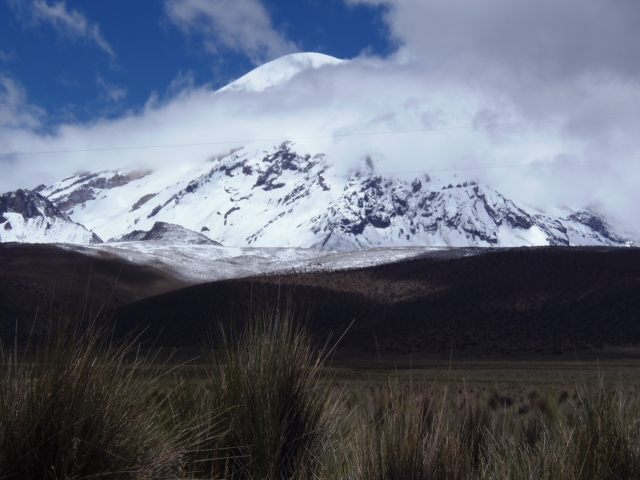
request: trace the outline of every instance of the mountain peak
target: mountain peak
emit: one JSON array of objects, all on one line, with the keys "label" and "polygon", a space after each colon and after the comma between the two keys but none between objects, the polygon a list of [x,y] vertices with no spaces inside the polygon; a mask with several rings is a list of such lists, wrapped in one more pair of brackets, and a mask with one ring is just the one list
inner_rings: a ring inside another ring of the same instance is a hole
[{"label": "mountain peak", "polygon": [[19,189],[15,191],[5,193],[0,195],[0,242],[53,243],[75,243],[79,244],[102,243],[101,239],[83,226],[72,221],[69,216],[60,211],[51,201],[36,191]]},{"label": "mountain peak", "polygon": [[186,243],[199,243],[205,239],[236,247],[312,247],[337,250],[378,247],[437,246],[465,247],[555,245],[593,245],[624,246],[626,241],[601,217],[589,211],[566,209],[556,214],[550,214],[517,204],[489,187],[457,178],[451,182],[426,175],[406,181],[376,173],[374,159],[363,157],[360,167],[341,175],[334,167],[336,160],[322,154],[298,153],[292,142],[285,142],[265,151],[233,150],[178,173],[154,172],[89,174],[64,180],[42,191],[52,203],[76,221],[95,231],[103,237],[138,240],[149,233],[150,239]]},{"label": "mountain peak", "polygon": [[347,61],[323,54],[310,52],[290,54],[264,64],[258,67],[237,80],[222,88],[218,91],[234,91],[259,92],[267,89],[287,82],[296,75],[304,70],[320,68],[327,65],[339,65]]}]

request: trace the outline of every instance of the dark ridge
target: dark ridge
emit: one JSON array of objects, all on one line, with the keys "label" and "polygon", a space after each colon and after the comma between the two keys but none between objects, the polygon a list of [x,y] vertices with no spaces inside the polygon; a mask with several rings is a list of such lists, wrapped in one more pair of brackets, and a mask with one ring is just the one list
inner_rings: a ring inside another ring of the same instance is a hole
[{"label": "dark ridge", "polygon": [[51,320],[67,322],[78,319],[84,310],[85,316],[113,307],[129,303],[185,286],[182,282],[153,267],[132,264],[106,255],[97,258],[47,244],[2,243],[0,247],[0,341],[13,343],[17,323],[19,341],[25,341],[34,327],[34,338],[44,332]]},{"label": "dark ridge", "polygon": [[385,352],[412,353],[447,352],[451,349],[479,354],[507,355],[525,352],[547,354],[578,350],[588,350],[621,345],[640,345],[640,250],[632,248],[582,248],[546,247],[509,249],[454,259],[425,258],[358,270],[327,273],[302,273],[283,276],[224,281],[193,286],[125,305],[116,311],[122,333],[135,326],[149,326],[149,339],[157,336],[163,345],[197,345],[218,320],[240,319],[250,303],[275,302],[290,297],[295,304],[312,310],[311,324],[317,340],[323,343],[330,334],[339,335],[355,320],[338,348],[345,350],[374,353],[378,349]]},{"label": "dark ridge", "polygon": [[469,249],[464,252],[481,252],[471,256],[449,255],[421,258],[377,267],[340,272],[308,273],[223,281],[190,286],[153,267],[130,264],[109,256],[91,257],[51,245],[0,244],[0,333],[3,343],[13,339],[17,321],[19,340],[25,340],[35,323],[36,333],[43,332],[48,318],[72,321],[81,312],[95,312],[105,306],[114,307],[104,317],[115,316],[119,335],[146,328],[142,339],[169,346],[199,346],[217,326],[218,321],[240,323],[250,305],[283,303],[290,299],[302,310],[311,310],[310,324],[317,342],[322,343],[331,335],[336,339],[356,320],[339,345],[341,351],[375,356],[377,351],[402,354],[464,352],[473,355],[551,354],[576,350],[597,352],[608,347],[640,345],[640,249],[631,248],[574,248],[558,247],[503,249]]}]

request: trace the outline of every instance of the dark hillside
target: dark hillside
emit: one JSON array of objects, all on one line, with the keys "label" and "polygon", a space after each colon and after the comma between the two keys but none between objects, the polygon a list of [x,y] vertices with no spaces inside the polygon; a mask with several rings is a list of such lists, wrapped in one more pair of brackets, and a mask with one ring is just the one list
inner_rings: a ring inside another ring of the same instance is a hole
[{"label": "dark hillside", "polygon": [[0,243],[0,340],[13,341],[16,323],[18,327],[18,336],[21,340],[27,337],[35,325],[37,335],[39,326],[47,324],[50,318],[70,320],[78,318],[83,310],[88,313],[132,302],[185,286],[184,284],[156,268],[131,264],[109,257],[91,257],[53,245],[40,244]]},{"label": "dark hillside", "polygon": [[162,344],[197,345],[217,319],[240,318],[249,303],[273,302],[290,294],[297,306],[312,307],[312,324],[317,338],[322,341],[330,331],[340,335],[354,318],[356,322],[339,346],[345,350],[373,352],[378,348],[386,352],[410,353],[456,350],[481,354],[525,352],[553,353],[575,349],[597,349],[607,345],[640,344],[640,250],[632,248],[585,248],[546,247],[536,248],[503,249],[456,259],[425,258],[359,270],[328,273],[306,273],[202,284],[144,299],[119,308],[116,315],[123,331],[135,326],[150,325],[149,336],[159,335]]}]

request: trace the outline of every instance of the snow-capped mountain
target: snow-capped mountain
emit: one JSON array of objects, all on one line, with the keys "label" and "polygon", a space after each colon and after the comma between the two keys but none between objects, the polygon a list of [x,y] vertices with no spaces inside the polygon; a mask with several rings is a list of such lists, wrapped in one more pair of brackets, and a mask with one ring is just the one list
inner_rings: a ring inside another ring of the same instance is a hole
[{"label": "snow-capped mountain", "polygon": [[304,52],[287,55],[262,65],[235,81],[220,89],[219,92],[231,91],[260,92],[271,87],[284,84],[296,75],[304,70],[320,68],[329,65],[337,65],[347,62],[321,53]]},{"label": "snow-capped mountain", "polygon": [[63,213],[46,198],[36,191],[22,190],[18,190],[0,195],[0,242],[51,243],[70,243],[79,244],[102,243],[101,239],[95,234],[89,231],[83,226],[73,222],[68,215]]},{"label": "snow-capped mountain", "polygon": [[372,160],[366,158],[360,167],[345,175],[334,174],[330,159],[319,153],[314,155],[297,153],[289,141],[267,153],[241,149],[218,156],[180,175],[173,170],[81,173],[42,190],[43,194],[72,218],[107,239],[151,230],[157,222],[176,224],[228,246],[285,247],[311,247],[335,250],[343,250],[384,246],[510,246],[535,245],[624,245],[626,239],[615,233],[603,218],[585,210],[564,210],[561,215],[553,216],[516,204],[491,188],[468,181],[453,184],[424,175],[409,182],[375,174]]},{"label": "snow-capped mountain", "polygon": [[[99,172],[81,172],[47,187],[11,193],[0,207],[0,241],[59,242],[90,243],[103,238],[118,241],[156,240],[192,244],[215,242],[231,247],[310,247],[335,250],[347,250],[373,247],[430,246],[625,245],[627,240],[613,230],[602,217],[585,210],[558,209],[548,214],[515,203],[494,190],[471,180],[441,179],[424,175],[406,181],[377,174],[372,160],[364,155],[360,167],[339,175],[333,164],[354,162],[352,158],[329,158],[320,152],[301,152],[289,141],[266,151],[241,148],[215,156],[195,166],[176,157],[176,165],[152,170],[131,169]],[[322,54],[300,53],[286,56],[260,67],[213,94],[230,95],[240,91],[253,95],[271,88],[285,88],[290,80],[308,70],[338,67],[343,61]],[[2,205],[16,205],[15,195],[34,205],[30,210]]]}]

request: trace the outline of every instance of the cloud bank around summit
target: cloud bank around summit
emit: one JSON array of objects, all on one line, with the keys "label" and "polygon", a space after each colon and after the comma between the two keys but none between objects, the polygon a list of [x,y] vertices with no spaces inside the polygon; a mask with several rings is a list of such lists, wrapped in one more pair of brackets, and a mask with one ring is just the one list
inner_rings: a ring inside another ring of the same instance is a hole
[{"label": "cloud bank around summit", "polygon": [[[5,156],[1,158],[0,191],[53,182],[76,171],[138,166],[182,168],[240,145],[261,151],[285,139],[293,139],[301,152],[325,153],[345,171],[370,155],[378,172],[409,178],[429,172],[485,182],[512,199],[547,209],[555,205],[588,206],[621,222],[628,230],[640,231],[634,208],[640,201],[640,146],[640,66],[634,46],[640,45],[640,4],[634,1],[502,0],[448,2],[444,0],[344,0],[351,4],[386,4],[385,22],[398,49],[385,58],[365,54],[340,64],[305,69],[286,82],[261,91],[215,91],[208,85],[197,87],[180,77],[164,94],[152,93],[144,106],[114,119],[98,118],[87,124],[63,124],[45,128],[48,114],[32,103],[17,78],[0,76],[0,151],[5,152],[65,151],[161,145],[216,144],[137,149]],[[164,4],[168,19],[214,54],[219,48],[231,48],[258,64],[298,50],[296,43],[273,27],[267,10],[256,0],[230,1],[225,9],[214,8],[212,3],[195,0],[169,0]],[[242,27],[247,21],[253,26],[249,35]],[[287,66],[287,58],[275,61]]]}]

